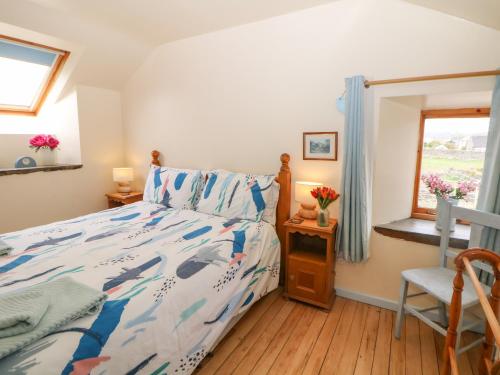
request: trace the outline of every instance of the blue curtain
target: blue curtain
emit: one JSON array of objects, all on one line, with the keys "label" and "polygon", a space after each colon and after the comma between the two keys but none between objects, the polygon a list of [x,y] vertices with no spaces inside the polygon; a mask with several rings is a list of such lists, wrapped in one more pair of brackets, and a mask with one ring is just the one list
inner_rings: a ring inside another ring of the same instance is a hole
[{"label": "blue curtain", "polygon": [[368,244],[367,177],[367,170],[364,105],[364,76],[355,76],[346,79],[346,101],[343,156],[342,162],[343,166],[341,188],[339,221],[336,245],[338,254],[348,261],[355,262],[360,262],[368,258]]},{"label": "blue curtain", "polygon": [[[500,215],[500,76],[497,76],[491,104],[490,121],[486,150],[484,169],[479,192],[477,208],[480,210],[494,213]],[[493,229],[486,228],[482,231],[480,243],[481,247],[500,252],[500,232]]]}]

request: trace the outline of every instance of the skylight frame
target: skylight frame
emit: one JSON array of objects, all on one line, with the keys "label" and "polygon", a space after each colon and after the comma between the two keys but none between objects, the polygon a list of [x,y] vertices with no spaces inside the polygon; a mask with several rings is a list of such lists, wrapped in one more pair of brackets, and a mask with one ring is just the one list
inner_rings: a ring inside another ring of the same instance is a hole
[{"label": "skylight frame", "polygon": [[71,52],[60,49],[29,41],[24,40],[0,34],[0,41],[2,41],[30,48],[38,49],[56,54],[56,57],[45,80],[42,84],[30,107],[12,106],[0,104],[0,115],[19,115],[36,116],[39,112],[54,85],[55,82]]}]

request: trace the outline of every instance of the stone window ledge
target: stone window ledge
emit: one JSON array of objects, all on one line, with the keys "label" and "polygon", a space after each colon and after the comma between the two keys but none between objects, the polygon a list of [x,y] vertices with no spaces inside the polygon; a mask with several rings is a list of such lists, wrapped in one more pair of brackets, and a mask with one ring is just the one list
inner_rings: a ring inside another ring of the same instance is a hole
[{"label": "stone window ledge", "polygon": [[[425,244],[439,246],[441,232],[436,229],[434,221],[424,220],[412,218],[409,218],[375,226],[374,227],[375,232],[382,234],[382,235],[405,240]],[[450,240],[450,247],[460,249],[467,249],[470,235],[470,225],[457,224],[454,232],[451,233]]]},{"label": "stone window ledge", "polygon": [[26,174],[38,172],[46,172],[66,170],[72,170],[81,168],[84,166],[81,164],[58,164],[60,165],[48,166],[42,166],[30,168],[12,168],[0,169],[0,176],[19,174]]}]

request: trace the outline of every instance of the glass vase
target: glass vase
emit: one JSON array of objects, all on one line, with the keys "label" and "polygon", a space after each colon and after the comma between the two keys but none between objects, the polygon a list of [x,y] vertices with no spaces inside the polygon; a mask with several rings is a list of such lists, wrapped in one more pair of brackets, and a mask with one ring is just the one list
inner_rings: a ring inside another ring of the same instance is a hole
[{"label": "glass vase", "polygon": [[[449,202],[452,206],[456,206],[458,205],[458,201],[457,199],[449,198],[446,200],[440,197],[437,197],[437,213],[435,226],[437,230],[441,231],[443,226],[443,212],[446,208],[446,202]],[[450,218],[450,231],[454,231],[455,230],[456,220],[455,218]]]},{"label": "glass vase", "polygon": [[330,216],[328,208],[319,208],[319,211],[316,219],[317,221],[317,225],[320,227],[328,227],[329,225],[329,220]]}]

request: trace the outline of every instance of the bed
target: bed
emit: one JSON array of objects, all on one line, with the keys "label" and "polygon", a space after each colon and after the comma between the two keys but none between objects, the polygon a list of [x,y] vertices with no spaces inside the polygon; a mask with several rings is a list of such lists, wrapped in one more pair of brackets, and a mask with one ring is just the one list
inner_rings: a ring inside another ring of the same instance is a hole
[{"label": "bed", "polygon": [[[60,222],[6,234],[0,237],[13,246],[14,250],[9,256],[0,258],[0,294],[66,276],[107,293],[108,298],[99,313],[78,320],[11,355],[0,360],[0,374],[166,374],[190,374],[234,323],[259,299],[277,287],[280,278],[281,248],[279,239],[283,234],[283,224],[289,218],[290,198],[290,181],[289,156],[283,153],[277,181],[280,185],[275,225],[263,221],[233,220],[196,211],[168,208],[163,205],[144,201]],[[159,165],[158,152],[154,150],[152,164]]]}]

